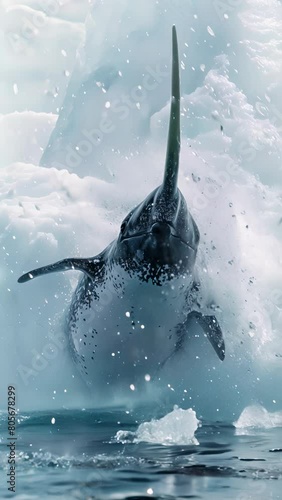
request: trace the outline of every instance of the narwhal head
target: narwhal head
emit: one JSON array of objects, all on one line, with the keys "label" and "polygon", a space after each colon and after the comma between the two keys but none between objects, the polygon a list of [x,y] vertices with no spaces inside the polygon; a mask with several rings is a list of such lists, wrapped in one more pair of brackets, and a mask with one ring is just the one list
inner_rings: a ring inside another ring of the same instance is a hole
[{"label": "narwhal head", "polygon": [[171,279],[178,275],[192,275],[199,241],[199,232],[197,226],[188,210],[185,199],[177,187],[178,179],[180,144],[180,86],[178,48],[176,30],[173,26],[172,98],[167,150],[163,183],[156,189],[124,219],[118,238],[103,252],[94,258],[86,259],[68,258],[58,262],[29,272],[20,277],[18,281],[22,283],[29,281],[36,277],[55,272],[73,269],[82,271],[92,279],[96,279],[96,274],[103,266],[106,257],[110,257],[129,271],[138,272],[147,281],[151,280],[155,283],[161,284],[163,280]]},{"label": "narwhal head", "polygon": [[175,26],[173,26],[173,50],[172,73],[172,96],[166,160],[163,183],[148,196],[145,200],[129,213],[122,223],[116,247],[116,256],[125,263],[130,261],[130,266],[134,263],[136,268],[147,263],[159,273],[164,268],[173,276],[177,273],[192,273],[195,261],[199,239],[199,231],[189,211],[185,200],[177,185],[178,181],[180,146],[180,84],[178,46]]}]

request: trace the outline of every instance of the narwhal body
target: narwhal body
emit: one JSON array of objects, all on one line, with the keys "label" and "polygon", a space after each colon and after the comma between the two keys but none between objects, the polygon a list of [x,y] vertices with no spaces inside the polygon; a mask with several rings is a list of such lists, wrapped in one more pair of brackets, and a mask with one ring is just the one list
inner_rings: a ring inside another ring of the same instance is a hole
[{"label": "narwhal body", "polygon": [[185,347],[193,329],[193,322],[197,322],[221,359],[225,357],[225,347],[220,326],[214,316],[201,314],[198,294],[199,288],[195,275],[195,264],[199,239],[199,230],[188,209],[184,198],[177,186],[180,146],[180,93],[178,52],[176,30],[173,26],[172,99],[165,172],[162,185],[156,189],[139,205],[131,211],[122,223],[119,236],[98,256],[87,259],[68,259],[30,272],[20,278],[18,282],[24,282],[43,274],[74,269],[84,273],[74,294],[67,318],[67,330],[73,355],[87,383],[95,387],[95,381],[101,380],[108,385],[119,383],[120,387],[139,384],[149,374],[155,373],[163,368],[168,360],[176,356]]}]

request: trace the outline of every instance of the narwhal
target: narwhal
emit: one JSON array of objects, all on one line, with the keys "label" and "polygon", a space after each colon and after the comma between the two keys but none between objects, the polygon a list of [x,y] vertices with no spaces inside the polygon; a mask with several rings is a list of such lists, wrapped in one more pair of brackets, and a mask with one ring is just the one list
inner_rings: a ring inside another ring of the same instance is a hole
[{"label": "narwhal", "polygon": [[118,383],[122,385],[136,384],[150,373],[164,369],[165,364],[181,352],[193,336],[193,322],[198,324],[221,360],[225,358],[225,345],[221,329],[215,316],[202,314],[199,297],[200,289],[195,272],[195,264],[200,235],[198,228],[177,185],[180,153],[180,82],[177,31],[173,25],[172,95],[167,150],[163,183],[126,216],[121,225],[119,236],[100,254],[91,258],[69,258],[26,273],[18,281],[22,283],[42,275],[60,271],[77,270],[83,273],[73,297],[67,317],[66,327],[72,353],[86,382],[94,387],[98,379],[109,385]]}]

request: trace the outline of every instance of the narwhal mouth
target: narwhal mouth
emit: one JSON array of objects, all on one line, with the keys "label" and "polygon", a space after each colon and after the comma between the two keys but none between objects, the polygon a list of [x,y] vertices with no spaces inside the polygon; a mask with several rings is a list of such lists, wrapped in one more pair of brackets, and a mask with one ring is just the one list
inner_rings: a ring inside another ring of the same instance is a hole
[{"label": "narwhal mouth", "polygon": [[155,236],[156,240],[158,240],[163,243],[169,242],[170,238],[174,238],[191,249],[193,249],[191,245],[178,235],[176,230],[172,222],[166,221],[158,221],[153,224],[153,225],[150,232],[148,232],[148,235]]},{"label": "narwhal mouth", "polygon": [[143,237],[150,234],[146,231],[142,232],[141,232],[133,234],[129,236],[125,236],[121,237],[120,242],[126,242],[132,240],[136,238]]},{"label": "narwhal mouth", "polygon": [[170,235],[174,238],[175,238],[180,241],[180,242],[186,246],[191,250],[194,252],[196,252],[196,249],[194,248],[188,243],[180,237],[177,235],[172,235],[174,234]]},{"label": "narwhal mouth", "polygon": [[159,241],[160,245],[170,244],[172,238],[183,244],[191,250],[195,252],[197,250],[186,241],[178,235],[172,223],[166,222],[156,222],[152,227],[150,231],[144,231],[133,234],[129,236],[125,236],[121,238],[120,242],[129,242],[139,238],[147,238],[151,237],[157,242]]}]

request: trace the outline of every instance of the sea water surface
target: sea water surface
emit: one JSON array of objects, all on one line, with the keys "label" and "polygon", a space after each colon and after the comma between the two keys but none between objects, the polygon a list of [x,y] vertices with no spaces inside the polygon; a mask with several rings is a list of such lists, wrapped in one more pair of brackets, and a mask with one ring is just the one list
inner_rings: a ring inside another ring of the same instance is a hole
[{"label": "sea water surface", "polygon": [[[261,407],[245,409],[245,414],[233,425],[222,422],[199,422],[192,410],[175,409],[160,419],[153,408],[144,408],[133,411],[122,409],[37,412],[28,412],[18,417],[17,440],[16,493],[13,498],[28,500],[38,498],[142,500],[146,498],[157,499],[186,499],[190,498],[229,499],[281,499],[282,483],[282,428],[275,427],[275,420]],[[5,433],[1,433],[0,457],[1,461],[1,498],[12,498],[6,486],[7,457]],[[1,429],[5,428],[6,415],[1,414]],[[154,415],[154,419],[144,423],[150,415]]]}]

